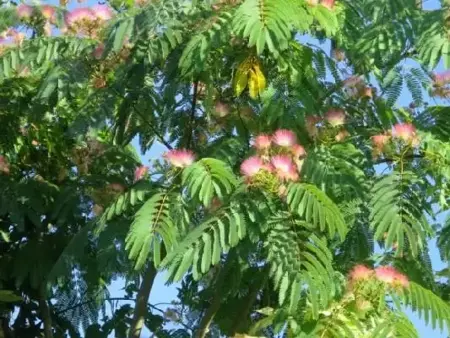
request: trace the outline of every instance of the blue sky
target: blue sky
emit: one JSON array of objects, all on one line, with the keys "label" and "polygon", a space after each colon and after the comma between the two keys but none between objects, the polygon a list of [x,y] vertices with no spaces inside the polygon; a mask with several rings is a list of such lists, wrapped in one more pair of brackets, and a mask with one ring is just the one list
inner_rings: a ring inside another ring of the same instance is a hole
[{"label": "blue sky", "polygon": [[[176,290],[177,285],[165,286],[164,274],[158,274],[154,284],[154,286],[150,296],[150,303],[154,304],[163,303],[169,303],[176,298],[177,291]],[[410,311],[407,311],[408,315],[412,318],[418,330],[421,337],[446,338],[448,334],[441,333],[425,325],[423,321]],[[157,143],[152,148],[147,154],[142,154],[142,163],[145,165],[149,163],[149,159],[157,158],[161,156],[162,152],[165,151],[165,147]],[[430,250],[433,266],[436,271],[444,268],[447,266],[439,259],[439,253],[434,240],[430,242]],[[123,289],[124,281],[117,281],[110,286],[111,297],[120,297],[124,295]],[[423,3],[425,9],[431,9],[438,8],[440,5],[438,0],[424,0]],[[69,8],[91,5],[97,3],[97,1],[89,0],[88,1],[80,4],[75,1],[70,2]],[[399,105],[408,105],[411,99],[405,90],[399,101]],[[146,330],[142,333],[142,338],[146,338],[150,337],[150,332]],[[43,1],[40,3],[57,4],[57,1]],[[136,141],[132,143],[138,148],[139,148]],[[442,222],[442,216],[438,221]]]}]

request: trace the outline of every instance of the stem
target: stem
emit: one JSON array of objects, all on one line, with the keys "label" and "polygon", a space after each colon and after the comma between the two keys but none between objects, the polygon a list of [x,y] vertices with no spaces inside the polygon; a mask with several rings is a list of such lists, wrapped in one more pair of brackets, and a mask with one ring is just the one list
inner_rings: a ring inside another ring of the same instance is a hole
[{"label": "stem", "polygon": [[44,325],[44,337],[47,338],[53,338],[52,321],[50,313],[50,309],[46,298],[46,283],[42,283],[39,294],[39,307],[41,315],[42,320]]},{"label": "stem", "polygon": [[147,314],[147,306],[150,294],[153,284],[155,278],[158,270],[154,267],[153,262],[149,262],[149,265],[144,275],[137,295],[135,308],[132,322],[128,336],[128,338],[140,338],[142,329],[145,322],[145,318]]},{"label": "stem", "polygon": [[[397,161],[395,160],[397,159],[389,158],[385,158],[374,162],[375,165],[385,163],[389,163]],[[424,155],[422,154],[412,154],[414,155],[406,156],[402,155],[402,158],[405,159],[411,159],[424,158]]]},{"label": "stem", "polygon": [[244,304],[242,304],[242,310],[238,312],[238,313],[232,326],[230,333],[234,335],[241,332],[238,331],[244,329],[243,327],[248,321],[250,312],[255,302],[259,292],[264,286],[267,282],[269,269],[265,267],[262,272],[263,276],[260,278],[252,285],[249,293],[246,298]]}]

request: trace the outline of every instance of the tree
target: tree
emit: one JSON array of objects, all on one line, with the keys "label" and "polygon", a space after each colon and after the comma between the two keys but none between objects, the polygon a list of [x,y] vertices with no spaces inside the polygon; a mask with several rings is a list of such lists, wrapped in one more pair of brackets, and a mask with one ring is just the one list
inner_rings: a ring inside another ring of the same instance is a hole
[{"label": "tree", "polygon": [[[115,1],[92,8],[83,5],[75,10],[45,6],[5,5],[1,13],[7,38],[16,42],[3,51],[0,72],[2,98],[0,110],[5,116],[1,169],[14,194],[25,179],[39,175],[53,184],[48,195],[44,184],[37,184],[38,196],[50,196],[44,206],[36,206],[27,186],[26,208],[4,207],[19,198],[4,194],[3,236],[11,241],[1,255],[7,270],[14,267],[8,257],[27,257],[60,234],[56,250],[63,257],[55,262],[54,253],[39,260],[46,268],[40,269],[38,282],[15,289],[17,274],[5,288],[35,300],[28,322],[36,324],[36,311],[40,311],[45,338],[56,334],[76,336],[80,323],[54,324],[59,311],[49,301],[64,292],[54,277],[78,281],[60,269],[63,259],[74,259],[89,291],[102,289],[115,276],[140,277],[135,307],[123,306],[101,327],[94,317],[83,322],[87,334],[102,338],[114,329],[117,336],[139,337],[144,323],[158,336],[274,335],[280,331],[291,337],[415,337],[419,335],[402,310],[408,305],[420,313],[426,322],[448,331],[450,308],[446,296],[447,286],[432,269],[427,241],[437,239],[444,261],[448,261],[448,224],[436,224],[438,214],[447,212],[450,159],[449,130],[446,119],[450,74],[434,71],[441,60],[449,68],[448,3],[444,1],[438,10],[426,11],[416,0],[340,1],[327,0]],[[166,270],[169,282],[181,281],[180,303],[163,316],[149,315],[147,303],[156,272]],[[149,167],[138,167],[133,181],[132,172],[140,162],[128,145],[136,137],[144,154],[158,141],[168,152]],[[81,224],[66,219],[55,224],[59,210],[57,193],[74,185],[77,193],[70,215],[82,218]],[[102,156],[89,150],[73,155],[69,150],[92,130],[101,142]],[[30,137],[41,143],[24,146],[23,136],[17,137],[20,126],[35,126]],[[116,243],[105,256],[117,263],[125,252],[130,260],[100,268],[106,244]],[[73,179],[54,188],[58,167],[70,172]],[[35,247],[28,240],[22,248],[16,234],[25,231],[26,238],[37,238]],[[170,318],[186,327],[176,331],[163,326]],[[412,102],[407,108],[396,104],[402,94],[411,96]],[[18,27],[29,27],[33,33],[29,39],[20,34]],[[98,291],[79,304],[93,304]],[[108,184],[113,193],[94,188]],[[25,155],[16,157],[17,147],[23,147]],[[44,228],[58,223],[54,233]],[[111,177],[121,180],[120,188],[111,181]],[[91,253],[82,255],[87,243]],[[49,36],[55,26],[61,32]],[[90,215],[96,204],[97,216]]]}]

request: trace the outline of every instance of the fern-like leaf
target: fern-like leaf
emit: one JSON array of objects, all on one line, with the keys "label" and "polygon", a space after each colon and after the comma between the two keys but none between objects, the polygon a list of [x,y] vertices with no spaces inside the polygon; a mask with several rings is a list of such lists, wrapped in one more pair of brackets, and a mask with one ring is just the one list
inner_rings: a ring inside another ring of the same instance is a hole
[{"label": "fern-like leaf", "polygon": [[322,231],[328,231],[328,235],[333,238],[337,232],[341,240],[344,240],[347,230],[346,224],[340,211],[336,204],[323,192],[314,185],[303,183],[295,183],[288,186],[287,197],[287,202],[291,210],[304,218],[306,222],[318,228]]},{"label": "fern-like leaf", "polygon": [[[152,196],[139,210],[136,214],[126,239],[126,250],[129,251],[129,258],[136,261],[135,268],[140,269],[145,263],[151,250],[153,250],[153,257],[160,257],[160,242],[164,244],[166,251],[170,251],[172,247],[176,242],[178,230],[174,225],[169,211],[170,200],[173,196],[163,191]],[[158,258],[153,264],[158,265]]]},{"label": "fern-like leaf", "polygon": [[183,173],[183,185],[186,186],[191,196],[198,200],[206,206],[209,206],[213,197],[216,196],[223,200],[225,196],[231,193],[237,184],[237,180],[229,167],[223,162],[219,160],[211,158],[203,158],[184,170]]}]

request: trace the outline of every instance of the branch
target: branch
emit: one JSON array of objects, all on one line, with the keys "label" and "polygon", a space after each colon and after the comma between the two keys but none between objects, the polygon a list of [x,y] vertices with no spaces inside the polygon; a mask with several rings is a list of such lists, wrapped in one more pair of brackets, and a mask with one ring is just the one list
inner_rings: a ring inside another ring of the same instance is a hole
[{"label": "branch", "polygon": [[[78,303],[63,310],[57,311],[59,312],[55,312],[55,315],[58,315],[76,308],[96,301],[97,300],[92,299],[90,300]],[[126,301],[135,302],[138,300],[134,298],[118,297],[112,297],[110,298],[105,298],[104,301]],[[165,304],[163,303],[159,303],[154,305],[152,304],[148,304],[150,307],[162,313],[164,313],[164,311],[156,306],[159,304]]]},{"label": "branch", "polygon": [[[386,163],[391,163],[396,161],[396,159],[389,158],[385,158],[374,162],[374,166],[375,165]],[[411,159],[420,158],[424,158],[424,155],[422,154],[411,154],[413,155],[405,156],[404,159]]]},{"label": "branch", "polygon": [[50,308],[46,298],[46,283],[44,282],[41,286],[39,292],[39,309],[43,323],[44,323],[44,337],[47,338],[53,338],[52,320],[51,317],[50,312]]},{"label": "branch", "polygon": [[194,129],[194,123],[196,107],[197,99],[198,84],[198,80],[194,82],[193,94],[191,110],[189,125],[189,129],[190,131],[187,137],[187,148],[190,149],[191,147],[192,138]]},{"label": "branch", "polygon": [[[147,120],[144,114],[140,111],[136,105],[136,103],[132,99],[132,104],[133,108],[137,114],[138,115],[142,118],[145,123],[149,126],[152,131],[157,137],[158,138],[160,143],[161,143],[165,146],[170,150],[174,149],[173,148],[163,137],[157,130],[151,122]],[[117,89],[113,87],[111,87],[115,93],[116,95],[121,96],[121,95]]]},{"label": "branch", "polygon": [[153,263],[154,262],[149,262],[149,265],[145,273],[137,295],[136,304],[133,317],[132,323],[130,328],[128,338],[140,338],[142,329],[145,322],[145,318],[147,314],[147,306],[150,294],[157,271]]},{"label": "branch", "polygon": [[147,120],[137,107],[133,101],[133,107],[135,111],[146,123],[151,129],[154,134],[156,135],[160,142],[170,150],[174,149],[173,148],[159,133],[156,129],[152,123]]},{"label": "branch", "polygon": [[245,299],[240,311],[237,314],[231,329],[230,333],[234,335],[238,333],[243,333],[238,330],[243,330],[243,325],[248,321],[251,310],[255,302],[259,292],[261,288],[263,288],[267,281],[269,274],[269,267],[267,266],[260,272],[264,275],[258,279],[252,286],[251,284],[250,290],[251,290]]},{"label": "branch", "polygon": [[233,258],[233,253],[229,253],[223,266],[219,267],[219,271],[216,276],[214,283],[212,286],[214,289],[214,293],[210,304],[200,321],[199,325],[195,333],[195,338],[205,338],[207,334],[215,316],[220,307],[222,298],[223,292],[222,288],[226,278],[225,278],[229,268],[234,261]]}]

